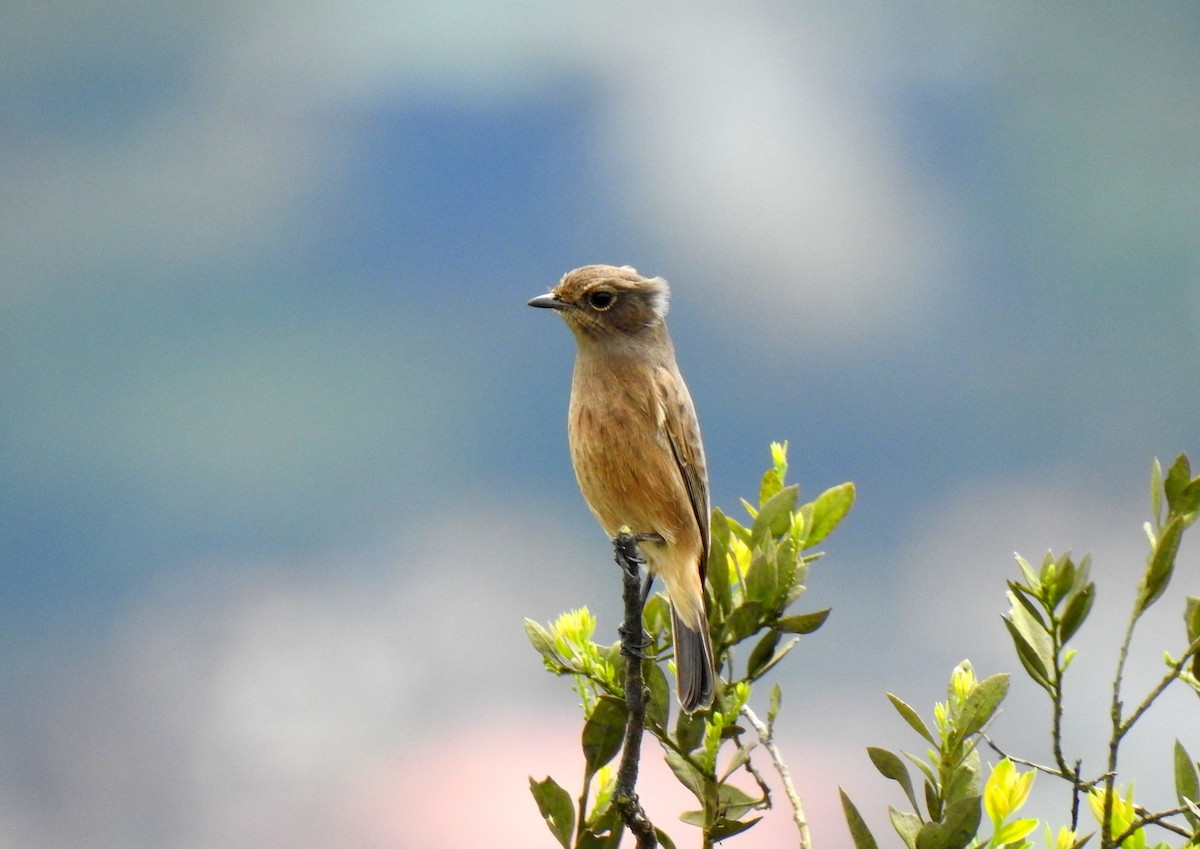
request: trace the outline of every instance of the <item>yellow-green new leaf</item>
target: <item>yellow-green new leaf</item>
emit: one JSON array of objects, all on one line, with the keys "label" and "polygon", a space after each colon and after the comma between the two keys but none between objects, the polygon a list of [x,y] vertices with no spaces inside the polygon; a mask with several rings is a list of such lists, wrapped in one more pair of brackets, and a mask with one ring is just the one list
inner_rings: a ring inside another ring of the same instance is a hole
[{"label": "yellow-green new leaf", "polygon": [[855,488],[853,483],[849,482],[825,490],[814,502],[812,518],[805,542],[807,548],[818,544],[825,539],[849,512],[855,499]]},{"label": "yellow-green new leaf", "polygon": [[779,537],[790,528],[792,512],[799,497],[799,485],[791,485],[778,491],[762,504],[754,519],[751,531],[751,546],[767,537]]}]

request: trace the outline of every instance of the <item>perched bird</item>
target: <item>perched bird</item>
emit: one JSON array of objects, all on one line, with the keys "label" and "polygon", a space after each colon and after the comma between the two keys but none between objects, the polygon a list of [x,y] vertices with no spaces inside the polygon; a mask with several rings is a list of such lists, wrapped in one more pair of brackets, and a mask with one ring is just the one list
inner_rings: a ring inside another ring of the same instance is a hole
[{"label": "perched bird", "polygon": [[660,576],[666,585],[672,613],[678,697],[683,710],[690,713],[711,706],[715,692],[715,676],[704,594],[709,538],[709,494],[704,454],[693,402],[676,364],[673,347],[665,323],[670,289],[663,278],[643,278],[631,267],[589,265],[568,272],[551,292],[528,301],[529,306],[558,310],[575,336],[577,349],[568,419],[568,437],[574,469],[583,497],[610,538],[623,526],[652,538],[639,544],[652,574]]}]

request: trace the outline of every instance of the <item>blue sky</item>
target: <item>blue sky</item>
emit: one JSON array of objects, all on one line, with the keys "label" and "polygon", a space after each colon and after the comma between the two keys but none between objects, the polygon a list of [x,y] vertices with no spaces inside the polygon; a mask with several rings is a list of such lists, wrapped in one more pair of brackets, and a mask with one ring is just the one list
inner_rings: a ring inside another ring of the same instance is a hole
[{"label": "blue sky", "polygon": [[[1200,16],[1191,4],[969,7],[872,3],[716,5],[406,3],[177,5],[114,3],[7,7],[0,32],[0,544],[0,843],[31,846],[323,846],[352,833],[361,845],[468,846],[479,837],[449,812],[429,762],[462,763],[451,734],[502,788],[494,815],[531,841],[545,838],[524,789],[527,774],[572,770],[573,701],[526,647],[519,623],[586,603],[614,625],[617,588],[606,545],[573,486],[564,429],[573,342],[563,326],[523,304],[582,263],[628,264],[672,281],[671,330],[703,424],[715,503],[729,509],[755,491],[771,440],[789,440],[793,473],[808,493],[854,479],[861,499],[810,580],[811,603],[835,613],[781,674],[795,721],[786,736],[814,806],[814,830],[833,846],[844,839],[832,785],[883,794],[862,755],[864,745],[912,745],[888,714],[884,689],[931,704],[956,661],[969,655],[982,673],[1018,669],[999,621],[1015,549],[1035,560],[1047,548],[1094,552],[1103,616],[1119,619],[1141,563],[1149,461],[1196,448],[1200,317]],[[1159,603],[1165,625],[1142,645],[1149,681],[1162,648],[1178,650],[1173,617],[1196,581],[1181,567],[1176,594]],[[1102,692],[1106,664],[1081,659],[1082,693]],[[1166,744],[1146,738],[1147,771],[1168,762]],[[1003,717],[1010,738],[1035,750],[1043,740]],[[1014,713],[1042,710],[1033,690],[1014,693]],[[427,812],[428,834],[401,813],[417,803]],[[1100,620],[1077,639],[1113,642]],[[1195,735],[1194,703],[1171,715]],[[503,748],[524,734],[556,745]]]}]

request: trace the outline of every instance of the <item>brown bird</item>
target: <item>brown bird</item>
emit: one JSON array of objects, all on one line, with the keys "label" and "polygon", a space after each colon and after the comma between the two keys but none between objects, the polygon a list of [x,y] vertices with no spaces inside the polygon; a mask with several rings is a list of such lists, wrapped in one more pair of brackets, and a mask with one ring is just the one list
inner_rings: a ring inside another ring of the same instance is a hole
[{"label": "brown bird", "polygon": [[643,278],[631,267],[589,265],[568,272],[551,292],[528,301],[530,306],[557,310],[576,337],[577,350],[568,420],[568,436],[574,469],[583,497],[610,538],[626,525],[635,533],[657,537],[640,544],[650,572],[663,578],[671,604],[678,696],[683,710],[690,713],[711,706],[715,692],[715,675],[704,594],[709,538],[709,496],[704,454],[693,402],[678,369],[664,319],[668,308],[669,286],[662,278]]}]

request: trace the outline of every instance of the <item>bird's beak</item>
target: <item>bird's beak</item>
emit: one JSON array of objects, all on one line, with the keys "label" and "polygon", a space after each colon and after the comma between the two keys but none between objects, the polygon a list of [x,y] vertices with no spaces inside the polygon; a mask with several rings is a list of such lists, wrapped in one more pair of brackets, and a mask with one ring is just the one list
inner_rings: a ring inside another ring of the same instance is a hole
[{"label": "bird's beak", "polygon": [[568,304],[561,300],[551,293],[547,293],[536,297],[528,301],[527,305],[532,307],[562,310],[567,308]]}]

